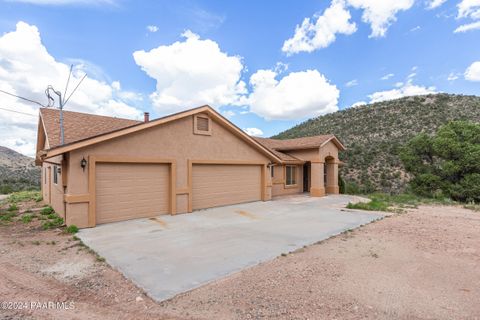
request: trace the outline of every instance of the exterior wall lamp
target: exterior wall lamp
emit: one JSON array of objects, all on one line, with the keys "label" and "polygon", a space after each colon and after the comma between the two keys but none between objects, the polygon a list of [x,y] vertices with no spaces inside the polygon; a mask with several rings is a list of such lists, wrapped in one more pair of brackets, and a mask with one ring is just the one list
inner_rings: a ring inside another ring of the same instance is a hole
[{"label": "exterior wall lamp", "polygon": [[87,161],[83,156],[82,159],[80,162],[81,168],[82,166],[82,168],[84,172],[87,164]]}]

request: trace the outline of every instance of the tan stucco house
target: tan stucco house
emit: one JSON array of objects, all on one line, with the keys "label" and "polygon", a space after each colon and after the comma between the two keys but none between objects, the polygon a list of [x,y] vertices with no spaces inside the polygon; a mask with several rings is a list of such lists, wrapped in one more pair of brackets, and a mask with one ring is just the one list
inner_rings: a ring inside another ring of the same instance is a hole
[{"label": "tan stucco house", "polygon": [[338,193],[338,152],[346,149],[334,135],[326,135],[286,140],[253,138],[234,125],[208,105],[149,121],[147,113],[143,122],[67,111],[63,111],[64,125],[64,143],[61,145],[59,110],[44,108],[40,110],[38,130],[36,164],[42,167],[42,190],[44,201],[52,206],[58,214],[64,218],[67,225],[75,225],[79,227],[92,227],[98,224],[143,217],[149,217],[165,214],[187,213],[200,209],[253,201],[266,201],[276,196],[306,192],[313,196],[322,196],[328,193]]}]

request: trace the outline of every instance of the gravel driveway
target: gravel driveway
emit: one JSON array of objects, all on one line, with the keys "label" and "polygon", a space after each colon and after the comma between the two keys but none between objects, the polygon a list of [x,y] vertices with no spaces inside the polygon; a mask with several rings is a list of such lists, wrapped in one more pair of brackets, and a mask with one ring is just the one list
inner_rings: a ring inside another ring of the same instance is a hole
[{"label": "gravel driveway", "polygon": [[161,216],[149,219],[140,219],[102,225],[89,229],[82,230],[79,234],[82,241],[98,253],[157,301],[161,301],[246,268],[295,250],[372,221],[382,216],[378,214],[341,210],[353,198],[349,196],[331,196],[320,198],[314,198],[303,195],[298,195],[267,202],[258,202],[208,209],[176,216]]}]

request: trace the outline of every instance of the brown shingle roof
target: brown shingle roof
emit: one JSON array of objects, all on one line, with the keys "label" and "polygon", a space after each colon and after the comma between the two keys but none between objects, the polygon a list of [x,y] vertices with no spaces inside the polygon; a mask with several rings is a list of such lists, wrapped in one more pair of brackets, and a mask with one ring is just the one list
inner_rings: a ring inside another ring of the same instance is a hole
[{"label": "brown shingle roof", "polygon": [[319,136],[305,137],[292,139],[288,139],[282,140],[276,139],[262,138],[254,137],[257,141],[268,148],[280,151],[285,150],[304,149],[320,147],[323,143],[334,137],[334,135],[317,135]]},{"label": "brown shingle roof", "polygon": [[[124,128],[141,123],[141,121],[103,116],[95,115],[63,110],[64,126],[64,143],[66,144]],[[60,139],[59,110],[50,108],[41,108],[40,112],[44,125],[50,149],[59,146],[61,142]]]}]

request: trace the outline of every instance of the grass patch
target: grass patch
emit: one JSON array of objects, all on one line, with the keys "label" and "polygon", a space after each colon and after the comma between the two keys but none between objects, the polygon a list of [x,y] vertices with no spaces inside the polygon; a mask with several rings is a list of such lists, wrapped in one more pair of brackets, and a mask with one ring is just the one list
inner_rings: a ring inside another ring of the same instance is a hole
[{"label": "grass patch", "polygon": [[18,210],[18,206],[14,203],[12,204],[10,204],[7,210],[13,212],[11,211],[16,211]]},{"label": "grass patch", "polygon": [[407,194],[392,195],[379,193],[375,193],[367,196],[371,201],[366,203],[361,202],[357,203],[348,203],[346,208],[372,211],[376,211],[397,212],[407,208],[415,208],[422,204],[438,204],[447,205],[456,204],[456,202],[446,198],[424,198],[411,194]]},{"label": "grass patch", "polygon": [[33,219],[33,215],[29,214],[26,214],[21,217],[22,222],[26,224],[31,222]]},{"label": "grass patch", "polygon": [[8,212],[0,213],[0,221],[7,222],[11,222],[13,217],[17,216],[16,215],[16,213],[11,211]]},{"label": "grass patch", "polygon": [[56,216],[54,217],[56,218],[50,219],[42,223],[42,229],[46,230],[56,228],[61,226],[65,223],[64,222],[63,218]]},{"label": "grass patch", "polygon": [[46,206],[48,207],[45,207],[40,210],[40,214],[43,215],[47,216],[51,214],[54,214],[55,213],[54,209],[50,206]]},{"label": "grass patch", "polygon": [[15,192],[10,195],[6,200],[10,203],[15,203],[29,201],[33,201],[38,202],[42,201],[42,196],[40,191],[21,191],[19,192]]},{"label": "grass patch", "polygon": [[68,226],[65,230],[66,233],[74,234],[78,232],[79,230],[79,228],[78,227],[74,225],[72,225]]},{"label": "grass patch", "polygon": [[463,206],[465,207],[463,208],[471,210],[478,212],[480,212],[480,204],[470,203]]}]

